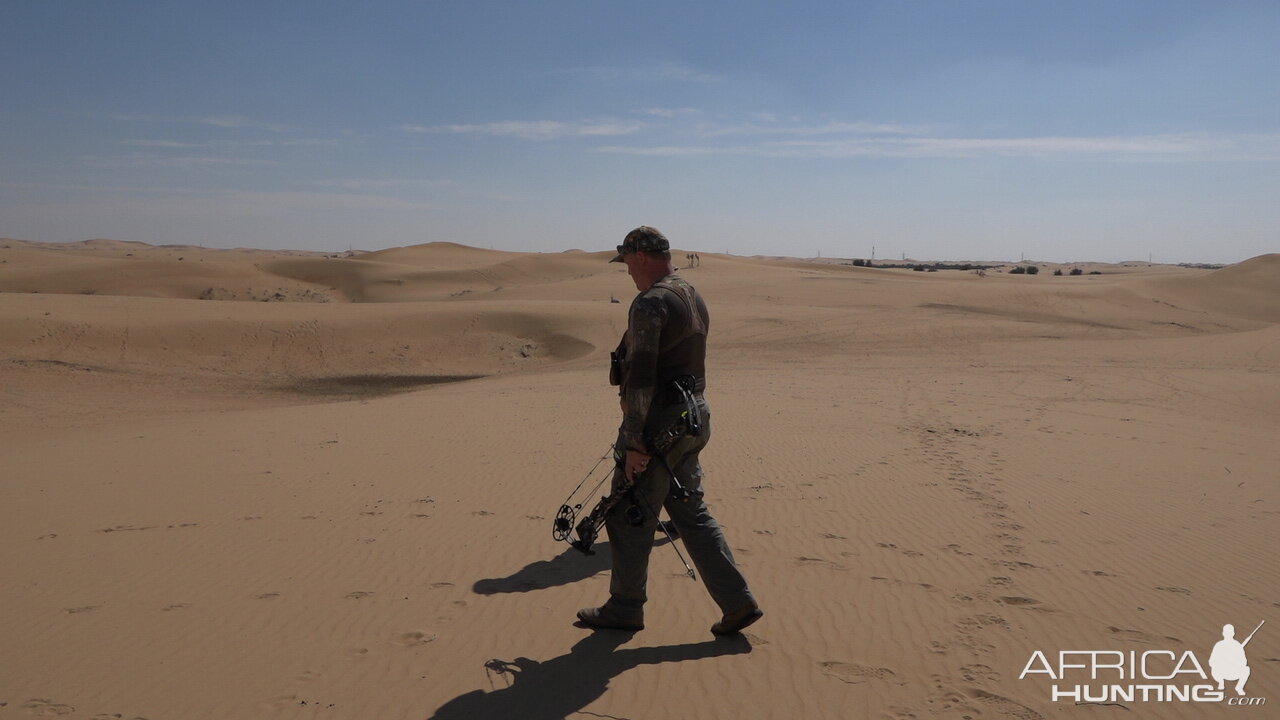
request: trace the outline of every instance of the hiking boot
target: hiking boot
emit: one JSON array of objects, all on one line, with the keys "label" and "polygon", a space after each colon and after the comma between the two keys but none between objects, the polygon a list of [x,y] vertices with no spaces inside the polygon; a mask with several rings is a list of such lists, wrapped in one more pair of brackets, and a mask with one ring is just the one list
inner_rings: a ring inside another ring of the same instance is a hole
[{"label": "hiking boot", "polygon": [[721,636],[735,634],[760,619],[764,613],[754,601],[738,610],[725,614],[722,619],[711,627],[712,633]]},{"label": "hiking boot", "polygon": [[580,621],[589,627],[599,629],[613,629],[629,631],[638,631],[644,629],[642,614],[637,616],[638,619],[624,617],[607,604],[601,607],[585,608],[578,611],[577,616]]}]

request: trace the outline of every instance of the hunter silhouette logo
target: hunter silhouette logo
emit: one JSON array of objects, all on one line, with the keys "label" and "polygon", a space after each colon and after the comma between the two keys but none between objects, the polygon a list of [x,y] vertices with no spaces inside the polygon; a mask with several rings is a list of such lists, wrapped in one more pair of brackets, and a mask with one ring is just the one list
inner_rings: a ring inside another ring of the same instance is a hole
[{"label": "hunter silhouette logo", "polygon": [[[1055,662],[1041,650],[1034,651],[1019,676],[1020,680],[1036,675],[1044,675],[1054,682],[1050,690],[1051,701],[1074,701],[1078,704],[1136,702],[1184,702],[1223,703],[1239,706],[1260,706],[1266,704],[1266,697],[1246,697],[1245,686],[1251,675],[1245,648],[1265,623],[1265,619],[1242,641],[1235,640],[1235,628],[1231,623],[1222,626],[1222,639],[1214,645],[1208,659],[1208,671],[1192,650],[1058,650]],[[1235,682],[1233,697],[1226,688],[1227,682]]]},{"label": "hunter silhouette logo", "polygon": [[1235,641],[1235,627],[1230,624],[1223,625],[1221,640],[1215,644],[1209,659],[1212,678],[1217,681],[1219,690],[1225,690],[1225,681],[1236,681],[1235,691],[1240,697],[1245,695],[1244,687],[1250,675],[1250,670],[1244,648],[1266,621],[1264,619],[1243,642]]}]

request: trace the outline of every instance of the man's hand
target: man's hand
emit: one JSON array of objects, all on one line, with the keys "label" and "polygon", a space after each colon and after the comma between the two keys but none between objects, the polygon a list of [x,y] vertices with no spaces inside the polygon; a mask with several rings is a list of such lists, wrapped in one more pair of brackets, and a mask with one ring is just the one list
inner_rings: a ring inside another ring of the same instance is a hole
[{"label": "man's hand", "polygon": [[638,475],[642,473],[647,469],[651,456],[645,453],[636,450],[628,449],[626,453],[625,464],[625,476],[629,483],[634,483]]}]

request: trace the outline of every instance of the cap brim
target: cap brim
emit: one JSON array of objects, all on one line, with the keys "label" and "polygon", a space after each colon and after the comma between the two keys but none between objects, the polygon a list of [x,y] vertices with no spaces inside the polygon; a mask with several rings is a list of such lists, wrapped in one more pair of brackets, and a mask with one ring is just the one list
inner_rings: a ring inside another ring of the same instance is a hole
[{"label": "cap brim", "polygon": [[613,258],[609,261],[610,263],[619,262],[624,262],[622,253],[619,253]]}]

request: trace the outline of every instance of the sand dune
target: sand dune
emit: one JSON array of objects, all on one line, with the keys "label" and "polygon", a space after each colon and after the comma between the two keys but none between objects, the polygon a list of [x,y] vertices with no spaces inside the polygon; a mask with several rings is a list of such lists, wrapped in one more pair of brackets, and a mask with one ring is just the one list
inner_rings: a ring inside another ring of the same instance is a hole
[{"label": "sand dune", "polygon": [[1160,285],[1173,291],[1186,304],[1201,308],[1208,312],[1239,316],[1267,322],[1280,322],[1280,254],[1269,254],[1205,274],[1188,277],[1173,277],[1161,279]]},{"label": "sand dune", "polygon": [[[332,254],[162,247],[102,240],[55,246],[3,239],[0,243],[0,428],[6,443],[2,537],[0,717],[167,718],[566,718],[570,717],[1047,718],[1066,715],[1222,718],[1222,703],[1053,701],[1048,678],[1018,678],[1034,650],[1193,651],[1204,663],[1225,622],[1250,629],[1280,609],[1275,547],[1280,457],[1280,256],[1268,255],[1218,271],[1121,267],[1093,276],[927,273],[709,254],[685,274],[707,297],[713,315],[708,394],[716,434],[705,455],[708,497],[768,615],[742,638],[716,641],[707,630],[717,611],[664,541],[654,551],[646,631],[591,634],[572,625],[574,611],[607,595],[607,550],[589,558],[550,540],[550,517],[607,446],[617,424],[616,396],[604,378],[634,288],[606,251],[524,255],[442,243],[370,253]],[[1275,696],[1279,632],[1266,625],[1250,645],[1249,697]]]}]

